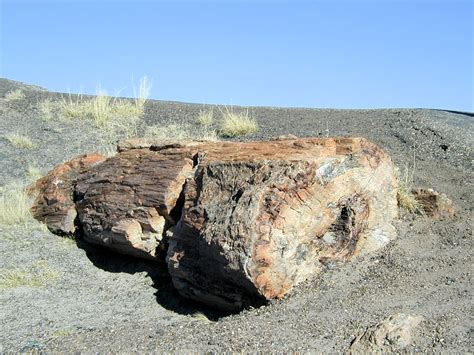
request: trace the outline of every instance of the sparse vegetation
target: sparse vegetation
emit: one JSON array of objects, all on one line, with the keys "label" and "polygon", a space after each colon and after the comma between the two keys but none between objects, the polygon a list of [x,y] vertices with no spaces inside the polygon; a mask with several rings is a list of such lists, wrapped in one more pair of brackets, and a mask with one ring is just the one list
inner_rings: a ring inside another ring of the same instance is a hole
[{"label": "sparse vegetation", "polygon": [[251,117],[248,111],[238,113],[234,112],[232,108],[230,109],[226,107],[226,109],[223,113],[223,118],[221,124],[221,128],[220,132],[222,136],[227,137],[234,137],[248,135],[254,133],[258,131],[258,124],[255,119]]},{"label": "sparse vegetation", "polygon": [[399,206],[405,209],[411,213],[421,213],[422,209],[420,204],[419,203],[415,198],[409,187],[408,189],[405,185],[401,184],[400,183],[399,189],[397,193],[398,202]]},{"label": "sparse vegetation", "polygon": [[38,107],[40,112],[40,118],[44,121],[49,121],[53,120],[55,116],[55,112],[57,111],[57,106],[54,102],[49,99],[47,99],[39,103]]},{"label": "sparse vegetation", "polygon": [[98,89],[95,98],[90,101],[90,112],[88,112],[91,116],[95,125],[99,127],[104,127],[113,119],[114,113],[114,99],[109,96],[105,90]]},{"label": "sparse vegetation", "polygon": [[59,118],[63,119],[67,119],[86,118],[91,114],[91,107],[90,100],[85,100],[81,94],[75,97],[70,94],[67,97],[63,96],[57,103],[59,110]]},{"label": "sparse vegetation", "polygon": [[196,311],[191,315],[193,320],[194,321],[198,321],[206,323],[211,323],[211,321],[204,313],[200,311]]},{"label": "sparse vegetation", "polygon": [[67,120],[88,120],[100,136],[99,140],[101,143],[99,150],[108,155],[115,149],[113,149],[118,139],[130,138],[137,135],[140,119],[144,112],[146,103],[151,89],[151,85],[147,78],[145,77],[140,80],[138,91],[134,87],[135,98],[131,99],[125,99],[109,96],[106,90],[98,88],[96,96],[88,97],[81,95],[63,95],[58,101],[54,101],[47,99],[39,103],[38,107],[43,121],[49,121],[54,119]]},{"label": "sparse vegetation", "polygon": [[28,196],[24,185],[19,183],[14,183],[7,185],[0,188],[0,224],[4,225],[25,224],[30,218],[29,210],[31,201],[29,196]]},{"label": "sparse vegetation", "polygon": [[210,127],[214,122],[214,114],[212,110],[201,110],[197,118],[197,122],[200,126],[205,127]]},{"label": "sparse vegetation", "polygon": [[406,210],[411,213],[422,213],[423,210],[421,205],[416,199],[412,192],[413,186],[413,182],[415,167],[415,159],[413,163],[413,168],[411,172],[407,164],[402,174],[399,169],[397,172],[397,176],[399,183],[399,187],[397,192],[398,206]]},{"label": "sparse vegetation", "polygon": [[12,133],[5,136],[5,139],[10,143],[16,147],[26,149],[31,149],[35,147],[35,145],[32,141],[28,136],[17,133]]},{"label": "sparse vegetation", "polygon": [[20,89],[17,89],[9,92],[5,95],[5,99],[9,101],[14,101],[23,99],[25,96],[24,92]]},{"label": "sparse vegetation", "polygon": [[66,337],[74,333],[70,330],[66,329],[58,329],[60,330],[56,330],[52,335],[52,338],[61,338]]},{"label": "sparse vegetation", "polygon": [[110,96],[105,90],[99,88],[95,97],[87,98],[81,95],[62,97],[56,105],[47,100],[40,104],[40,109],[45,120],[54,117],[56,112],[59,118],[73,120],[79,119],[90,120],[93,126],[98,128],[103,137],[101,141],[109,146],[115,144],[118,139],[123,138],[128,138],[137,135],[138,124],[140,119],[143,114],[151,87],[148,80],[145,76],[140,82],[138,92],[133,99],[122,99]]},{"label": "sparse vegetation", "polygon": [[109,126],[113,126],[116,121],[127,120],[129,123],[138,120],[143,112],[142,106],[138,106],[136,101],[132,100],[120,99],[109,96],[105,90],[99,89],[95,97],[86,99],[81,95],[76,98],[71,97],[63,98],[59,101],[60,117],[67,119],[87,119],[91,120],[94,126],[103,129]]},{"label": "sparse vegetation", "polygon": [[41,260],[36,262],[29,267],[25,268],[4,268],[0,269],[0,289],[10,289],[24,286],[31,287],[43,287],[56,281],[59,277],[59,272],[51,268],[46,260]]},{"label": "sparse vegetation", "polygon": [[205,127],[198,129],[189,125],[182,123],[170,123],[170,124],[158,126],[152,126],[148,127],[144,135],[149,138],[162,139],[188,140],[192,140],[213,141],[217,140],[217,134],[215,130]]},{"label": "sparse vegetation", "polygon": [[32,166],[30,165],[27,170],[27,177],[29,181],[34,182],[39,179],[43,176],[43,174],[40,169],[35,166]]},{"label": "sparse vegetation", "polygon": [[134,87],[135,97],[135,106],[141,111],[139,112],[143,112],[145,107],[146,101],[147,101],[150,94],[152,85],[151,83],[145,75],[141,80],[140,80],[138,93],[136,92]]}]

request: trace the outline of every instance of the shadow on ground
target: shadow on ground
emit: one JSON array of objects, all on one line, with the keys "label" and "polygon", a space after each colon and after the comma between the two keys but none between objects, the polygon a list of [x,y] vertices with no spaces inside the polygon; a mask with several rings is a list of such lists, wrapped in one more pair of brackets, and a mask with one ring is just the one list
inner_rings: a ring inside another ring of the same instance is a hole
[{"label": "shadow on ground", "polygon": [[156,290],[155,295],[157,301],[163,308],[176,313],[184,315],[193,315],[197,313],[202,313],[210,320],[215,321],[230,314],[224,313],[205,307],[190,300],[183,298],[173,286],[166,264],[162,262],[156,262],[134,258],[130,256],[113,252],[100,246],[89,243],[80,237],[76,237],[76,245],[81,249],[85,251],[88,258],[95,266],[105,271],[112,273],[124,273],[133,274],[141,272],[146,272],[147,276],[153,281],[153,286]]}]

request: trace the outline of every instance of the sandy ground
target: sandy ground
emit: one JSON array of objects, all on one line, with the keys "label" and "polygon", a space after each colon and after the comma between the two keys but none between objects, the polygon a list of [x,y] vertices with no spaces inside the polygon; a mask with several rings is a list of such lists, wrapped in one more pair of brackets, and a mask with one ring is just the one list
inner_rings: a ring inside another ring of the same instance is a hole
[{"label": "sandy ground", "polygon": [[[75,242],[49,233],[32,221],[24,225],[0,226],[0,271],[20,268],[49,275],[49,280],[40,286],[3,287],[0,291],[0,351],[119,352],[142,351],[281,351],[300,350],[330,353],[346,351],[359,332],[393,314],[401,312],[423,316],[424,320],[415,330],[412,343],[406,351],[467,353],[474,350],[472,266],[473,170],[474,119],[473,114],[423,109],[347,110],[325,109],[295,109],[250,107],[249,112],[260,122],[260,131],[249,139],[262,139],[289,133],[299,136],[351,135],[367,137],[381,146],[401,169],[415,160],[414,184],[446,193],[454,202],[458,213],[452,220],[436,221],[427,217],[402,213],[397,225],[399,237],[384,249],[346,264],[331,264],[326,271],[297,287],[285,298],[258,309],[249,309],[235,315],[223,315],[189,302],[176,294],[163,266],[110,253],[80,241]],[[45,173],[56,164],[79,154],[96,150],[101,144],[98,132],[85,121],[42,121],[39,104],[46,99],[56,100],[60,95],[34,87],[0,79],[0,185],[23,179],[29,166],[39,167]],[[193,123],[202,105],[151,101],[146,106],[144,126],[173,121]],[[35,149],[23,149],[14,146],[2,137],[10,133],[28,134],[35,144]],[[19,88],[24,92],[24,99],[6,100],[5,94]]]}]

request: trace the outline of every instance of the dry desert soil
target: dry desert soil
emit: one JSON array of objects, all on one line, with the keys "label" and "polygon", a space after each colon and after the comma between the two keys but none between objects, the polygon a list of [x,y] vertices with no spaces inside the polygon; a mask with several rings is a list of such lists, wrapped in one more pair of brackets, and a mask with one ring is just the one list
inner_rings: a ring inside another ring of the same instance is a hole
[{"label": "dry desert soil", "polygon": [[[0,352],[140,352],[309,351],[321,353],[346,353],[357,335],[392,315],[401,313],[420,316],[424,319],[412,332],[411,342],[404,350],[388,347],[391,351],[468,353],[474,350],[472,229],[473,225],[473,148],[474,118],[472,113],[427,109],[391,109],[361,110],[249,107],[249,112],[259,123],[260,131],[244,139],[260,139],[290,134],[298,136],[364,136],[382,147],[402,171],[409,165],[414,187],[429,187],[446,194],[453,200],[456,210],[455,218],[439,220],[401,210],[397,226],[398,238],[383,249],[348,263],[331,263],[325,271],[294,288],[285,298],[256,309],[249,309],[229,316],[182,299],[173,288],[164,266],[119,255],[87,244],[80,239],[72,240],[52,234],[30,218],[19,224],[0,224]],[[14,183],[32,181],[32,167],[44,174],[58,164],[82,153],[110,149],[101,132],[86,119],[47,119],[44,102],[56,102],[61,98],[76,98],[6,79],[0,79],[0,185],[4,193]],[[162,126],[171,123],[196,127],[195,119],[204,105],[149,100],[140,121],[139,136],[150,126]],[[14,133],[28,136],[34,145],[29,148],[18,147],[5,138]]]}]

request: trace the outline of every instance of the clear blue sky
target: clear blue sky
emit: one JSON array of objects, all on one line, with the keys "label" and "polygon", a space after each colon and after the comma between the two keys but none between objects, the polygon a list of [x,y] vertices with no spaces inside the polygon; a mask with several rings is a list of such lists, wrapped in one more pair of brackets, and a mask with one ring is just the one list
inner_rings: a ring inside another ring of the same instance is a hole
[{"label": "clear blue sky", "polygon": [[145,75],[153,79],[152,98],[191,102],[252,105],[347,108],[420,107],[473,111],[473,0],[289,1],[131,1],[47,1],[1,0],[1,61],[0,76],[43,86],[53,91],[93,93],[99,84],[113,93],[120,90],[123,96],[133,95],[131,81]]}]

